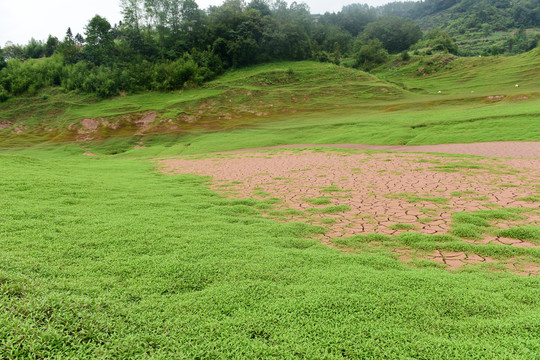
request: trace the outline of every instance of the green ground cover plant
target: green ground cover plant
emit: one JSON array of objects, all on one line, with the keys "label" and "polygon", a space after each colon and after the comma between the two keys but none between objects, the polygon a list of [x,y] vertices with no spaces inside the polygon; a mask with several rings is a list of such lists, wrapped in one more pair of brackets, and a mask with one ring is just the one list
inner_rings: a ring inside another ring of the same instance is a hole
[{"label": "green ground cover plant", "polygon": [[[520,257],[540,260],[540,251],[536,248],[521,248],[496,245],[480,245],[462,241],[462,239],[473,240],[481,240],[485,234],[493,235],[540,243],[540,227],[532,225],[522,226],[517,226],[501,229],[491,222],[501,220],[522,221],[528,218],[522,214],[533,212],[535,208],[505,208],[494,210],[480,210],[472,212],[455,212],[452,217],[452,226],[448,234],[442,235],[429,235],[412,232],[403,233],[394,237],[381,234],[370,234],[334,239],[333,242],[339,247],[372,251],[366,245],[372,243],[382,243],[388,250],[405,246],[415,249],[425,251],[442,250],[478,254],[484,256],[492,256],[499,259],[509,259],[513,257]],[[413,230],[414,226],[410,224],[398,224],[389,227],[396,230]]]},{"label": "green ground cover plant", "polygon": [[385,196],[391,199],[404,199],[408,202],[412,203],[425,202],[430,202],[436,204],[444,204],[448,203],[450,199],[443,197],[432,196],[428,195],[420,196],[416,194],[410,193],[397,193],[395,194],[386,194]]},{"label": "green ground cover plant", "polygon": [[302,200],[310,204],[315,205],[327,205],[332,203],[332,200],[326,197],[319,197],[317,198],[303,198]]},{"label": "green ground cover plant", "polygon": [[540,226],[522,226],[520,227],[515,227],[497,231],[497,235],[521,240],[525,240],[540,244]]},{"label": "green ground cover plant", "polygon": [[343,212],[350,211],[351,207],[347,205],[337,205],[333,206],[330,206],[322,208],[310,208],[306,209],[307,212],[315,214],[337,214]]},{"label": "green ground cover plant", "polygon": [[[71,146],[1,153],[1,206],[0,313],[1,357],[47,357],[124,358],[128,357],[183,358],[233,357],[238,358],[277,357],[302,358],[385,357],[424,357],[443,358],[452,352],[452,358],[491,357],[533,357],[540,349],[535,329],[540,323],[538,279],[503,273],[449,273],[434,267],[409,268],[384,253],[347,254],[305,238],[324,232],[324,228],[298,223],[277,223],[261,216],[257,206],[261,201],[250,199],[227,200],[208,189],[205,177],[159,174],[149,162],[110,157],[81,158],[79,148]],[[464,247],[456,240],[411,234],[400,238],[403,243],[425,248],[433,247],[433,239],[449,248]],[[387,241],[390,237],[374,234],[365,239]]]}]

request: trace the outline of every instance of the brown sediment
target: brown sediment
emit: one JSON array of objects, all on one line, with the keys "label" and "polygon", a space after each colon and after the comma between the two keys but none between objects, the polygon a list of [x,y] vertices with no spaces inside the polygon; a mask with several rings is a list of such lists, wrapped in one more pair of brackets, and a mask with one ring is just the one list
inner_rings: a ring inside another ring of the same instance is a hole
[{"label": "brown sediment", "polygon": [[82,120],[81,121],[81,125],[83,130],[95,130],[99,127],[100,123],[100,122],[94,119],[90,118],[86,118]]},{"label": "brown sediment", "polygon": [[[496,224],[502,228],[530,224],[540,224],[539,204],[519,199],[536,196],[540,182],[540,159],[509,159],[481,158],[467,159],[429,154],[401,153],[350,153],[330,151],[320,152],[309,150],[293,151],[284,150],[277,152],[241,153],[218,155],[207,158],[164,159],[159,161],[162,171],[169,173],[193,173],[214,178],[212,186],[216,191],[232,196],[242,198],[253,197],[257,198],[274,197],[283,201],[276,208],[283,210],[290,209],[299,210],[301,215],[285,215],[286,220],[307,220],[326,227],[328,231],[321,242],[330,245],[332,239],[360,234],[377,233],[395,236],[408,230],[426,234],[446,234],[451,228],[452,215],[457,212],[468,212],[498,208],[513,207],[534,209],[527,216],[527,220]],[[452,269],[467,265],[495,261],[475,254],[441,252],[427,257]],[[536,243],[494,236],[469,242],[506,246],[539,247]],[[313,200],[320,197],[328,198],[332,203],[325,205],[312,205]],[[343,211],[325,213],[324,207],[341,205]],[[412,229],[400,231],[401,226],[396,224],[414,225]]]}]

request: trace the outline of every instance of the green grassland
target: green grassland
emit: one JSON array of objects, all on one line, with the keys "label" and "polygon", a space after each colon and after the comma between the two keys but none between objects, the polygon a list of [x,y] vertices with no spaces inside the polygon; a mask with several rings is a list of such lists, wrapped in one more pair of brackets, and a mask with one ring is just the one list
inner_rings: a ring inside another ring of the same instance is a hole
[{"label": "green grassland", "polygon": [[[0,131],[0,330],[0,358],[70,358],[241,359],[274,358],[332,359],[354,358],[455,359],[515,358],[537,359],[540,352],[540,279],[517,275],[486,264],[449,272],[427,259],[408,267],[383,247],[366,252],[337,250],[314,240],[326,229],[301,222],[279,223],[260,214],[273,206],[275,199],[228,199],[209,189],[206,178],[190,175],[164,175],[149,158],[235,149],[294,143],[327,143],[418,144],[512,140],[539,141],[540,77],[534,75],[540,62],[539,50],[512,58],[456,59],[443,66],[433,65],[435,72],[417,75],[425,59],[414,59],[398,67],[379,69],[375,75],[332,65],[308,62],[271,64],[230,72],[203,87],[165,94],[157,93],[129,95],[107,100],[49,89],[35,97],[12,98],[0,106],[0,120],[10,120],[13,125]],[[420,250],[481,251],[493,257],[523,256],[537,261],[538,250],[466,244],[456,238],[465,228],[475,235],[491,231],[490,219],[521,217],[517,212],[494,211],[455,215],[454,236],[432,237],[409,232],[394,238],[377,235],[344,239],[344,248],[360,248],[370,241],[387,241]],[[121,125],[117,130],[98,129],[93,141],[73,142],[76,133],[68,128],[86,118],[103,118]],[[129,120],[152,111],[169,125],[157,124],[140,136]],[[522,227],[504,231],[500,234],[538,243],[538,227]],[[309,199],[321,213],[344,211],[324,198]],[[83,151],[92,151],[100,157],[82,157]],[[496,94],[505,98],[487,99]],[[142,142],[146,148],[133,148]]]},{"label": "green grassland", "polygon": [[[478,268],[452,273],[427,263],[414,269],[398,262],[390,252],[344,253],[305,238],[325,230],[301,223],[277,223],[261,216],[258,208],[268,204],[263,200],[227,200],[206,188],[205,178],[187,175],[177,176],[159,174],[149,162],[108,157],[88,158],[70,154],[71,145],[43,151],[4,152],[1,156],[1,217],[0,234],[2,250],[0,261],[0,358],[46,358],[60,355],[73,358],[330,358],[535,358],[540,350],[537,334],[540,329],[540,290],[538,279]],[[427,239],[413,243],[425,247]]]}]

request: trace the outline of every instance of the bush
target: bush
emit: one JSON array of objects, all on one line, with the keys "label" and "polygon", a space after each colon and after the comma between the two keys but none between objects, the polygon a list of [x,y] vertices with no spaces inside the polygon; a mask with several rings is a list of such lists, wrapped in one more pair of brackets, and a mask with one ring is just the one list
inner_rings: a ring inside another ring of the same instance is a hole
[{"label": "bush", "polygon": [[383,63],[387,60],[388,56],[388,52],[384,49],[381,42],[376,39],[372,39],[367,44],[362,46],[359,51],[356,55],[356,61],[354,67],[359,68],[365,71],[369,71],[375,67]]},{"label": "bush", "polygon": [[406,50],[400,53],[400,58],[402,61],[406,61],[410,60],[410,56],[408,51]]},{"label": "bush", "polygon": [[458,48],[453,39],[448,33],[439,29],[435,29],[427,33],[422,41],[418,42],[414,47],[417,49],[427,48],[426,54],[431,55],[433,51],[444,52],[456,55],[458,52]]},{"label": "bush", "polygon": [[0,86],[0,103],[3,102],[7,101],[9,98],[9,94],[4,88],[1,84]]},{"label": "bush", "polygon": [[319,62],[324,63],[328,63],[332,62],[332,61],[329,54],[325,51],[319,51],[321,52],[317,52],[314,56],[314,59]]}]

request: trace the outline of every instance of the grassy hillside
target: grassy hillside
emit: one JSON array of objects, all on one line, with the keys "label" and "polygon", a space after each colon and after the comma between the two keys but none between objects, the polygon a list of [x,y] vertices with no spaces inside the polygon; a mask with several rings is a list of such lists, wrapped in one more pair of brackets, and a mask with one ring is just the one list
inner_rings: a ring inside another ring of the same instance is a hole
[{"label": "grassy hillside", "polygon": [[[540,47],[530,52],[512,57],[487,57],[461,58],[448,54],[441,54],[428,57],[416,57],[406,64],[398,63],[381,68],[376,74],[381,77],[418,91],[424,90],[429,93],[455,94],[467,95],[476,93],[485,94],[494,94],[524,96],[540,88],[540,79],[537,75],[538,67],[540,67]],[[519,87],[515,88],[516,83]]]},{"label": "grassy hillside", "polygon": [[[349,69],[323,64],[306,62],[272,64],[231,72],[199,89],[167,93],[148,93],[119,97],[102,101],[90,96],[81,96],[73,94],[64,94],[52,88],[36,97],[23,97],[11,99],[0,106],[0,119],[6,119],[6,130],[1,133],[3,142],[20,139],[19,133],[24,133],[29,140],[40,137],[55,141],[76,140],[81,120],[88,118],[98,119],[109,124],[98,128],[90,138],[100,139],[112,136],[132,135],[141,132],[136,122],[150,112],[157,112],[157,121],[144,128],[144,133],[189,133],[201,130],[222,130],[257,123],[261,120],[271,120],[299,112],[321,112],[339,106],[353,105],[366,99],[382,100],[395,98],[404,92],[396,86],[386,83],[368,74]],[[389,90],[381,91],[382,87]]]},{"label": "grassy hillside", "polygon": [[[67,94],[51,89],[36,97],[16,98],[0,105],[0,118],[3,124],[0,133],[0,146],[8,147],[50,142],[54,143],[77,140],[84,146],[108,153],[123,153],[139,145],[160,147],[145,151],[152,155],[172,153],[182,150],[188,153],[294,143],[319,143],[422,144],[514,140],[540,140],[540,130],[537,122],[540,80],[535,74],[540,63],[540,49],[514,57],[455,58],[450,55],[437,55],[427,58],[413,58],[405,63],[398,61],[379,69],[374,76],[363,72],[327,64],[309,62],[269,64],[231,72],[201,88],[170,93],[151,93],[123,96],[101,101],[89,96]],[[82,119],[90,119],[94,122],[86,129]]]}]

